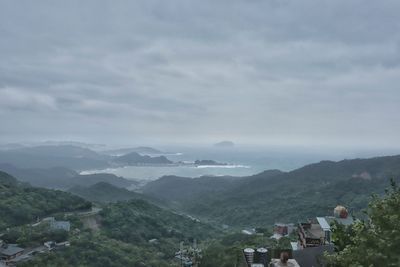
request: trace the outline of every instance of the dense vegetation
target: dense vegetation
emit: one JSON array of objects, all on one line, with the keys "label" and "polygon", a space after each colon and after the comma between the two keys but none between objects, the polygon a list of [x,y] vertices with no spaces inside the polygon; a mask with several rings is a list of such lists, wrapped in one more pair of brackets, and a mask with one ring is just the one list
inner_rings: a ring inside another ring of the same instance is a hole
[{"label": "dense vegetation", "polygon": [[27,182],[33,186],[54,189],[59,189],[66,190],[72,187],[77,186],[87,187],[100,182],[106,182],[120,188],[126,188],[135,185],[135,181],[125,179],[112,174],[102,173],[86,175],[81,175],[75,171],[64,167],[42,168],[18,168],[10,164],[4,164],[0,163],[0,170],[4,171],[16,177],[21,181]]},{"label": "dense vegetation", "polygon": [[91,203],[69,193],[53,190],[32,187],[18,183],[16,179],[6,173],[0,171],[0,230],[11,226],[24,224],[33,222],[39,218],[53,213],[70,211],[87,209],[91,208]]},{"label": "dense vegetation", "polygon": [[[146,184],[144,188],[142,188],[144,194],[159,198],[167,201],[171,203],[183,204],[187,201],[214,194],[218,194],[233,188],[237,186],[236,180],[237,182],[241,178],[227,177],[212,177],[188,178],[173,176],[163,176],[157,180]],[[179,205],[181,208],[183,205]]]},{"label": "dense vegetation", "polygon": [[348,228],[336,224],[333,230],[333,239],[337,253],[327,256],[331,266],[345,267],[372,266],[370,267],[387,266],[400,266],[400,232],[400,190],[393,181],[392,187],[382,199],[375,195],[369,206],[367,212],[368,220],[358,221]]},{"label": "dense vegetation", "polygon": [[294,222],[318,215],[330,215],[334,207],[339,204],[346,205],[354,215],[367,206],[371,193],[383,194],[390,177],[400,177],[400,156],[366,159],[346,160],[338,162],[324,161],[306,166],[290,172],[268,171],[249,177],[229,181],[223,186],[224,181],[220,178],[212,177],[202,177],[197,179],[173,178],[164,178],[151,183],[144,188],[143,192],[163,200],[171,205],[196,216],[235,226],[260,226],[278,221],[285,222]]},{"label": "dense vegetation", "polygon": [[[94,215],[100,226],[98,230],[81,229],[81,231],[73,231],[70,235],[71,246],[54,252],[38,255],[32,260],[19,266],[128,266],[151,266],[156,267],[179,266],[179,262],[174,258],[175,252],[179,250],[180,241],[192,242],[196,238],[200,244],[205,240],[219,236],[218,231],[207,225],[187,217],[170,212],[142,200],[131,200],[131,201],[112,203],[103,206],[103,210],[98,215]],[[40,239],[41,235],[36,237]]]},{"label": "dense vegetation", "polygon": [[151,239],[165,239],[172,240],[178,244],[181,240],[191,241],[194,239],[203,240],[216,234],[216,230],[209,226],[200,222],[182,215],[179,215],[158,207],[142,200],[133,200],[126,202],[120,202],[105,206],[100,214],[102,218],[101,222],[105,234],[110,237],[116,239],[126,242],[135,243],[147,242]]},{"label": "dense vegetation", "polygon": [[101,234],[85,231],[72,238],[71,242],[71,246],[55,252],[38,255],[32,260],[18,265],[20,267],[36,267],[49,266],[68,267],[72,266],[83,267],[96,267],[100,266],[115,267],[125,266],[140,267],[150,266],[153,267],[160,267],[179,266],[177,262],[169,255],[165,255],[159,252],[158,245],[145,244],[132,244],[109,238]]},{"label": "dense vegetation", "polygon": [[43,245],[43,243],[48,241],[63,242],[68,240],[69,233],[64,230],[54,230],[50,228],[48,224],[44,224],[34,227],[29,226],[31,225],[26,225],[15,227],[13,227],[4,233],[2,240],[7,243],[20,245],[22,247],[35,247]]},{"label": "dense vegetation", "polygon": [[97,202],[112,202],[128,200],[133,199],[141,199],[145,198],[145,196],[128,190],[124,188],[117,187],[105,182],[100,182],[88,187],[76,186],[68,190],[70,192],[77,195],[90,201]]},{"label": "dense vegetation", "polygon": [[[165,177],[146,186],[143,191],[149,196],[159,198],[169,205],[217,222],[237,226],[263,226],[264,236],[258,235],[250,236],[236,233],[234,228],[224,233],[191,217],[178,214],[140,199],[146,197],[105,183],[98,183],[89,187],[74,187],[74,193],[96,202],[101,202],[102,211],[85,219],[76,215],[68,215],[74,230],[68,233],[61,231],[49,231],[47,227],[33,229],[26,224],[53,213],[64,217],[66,211],[85,209],[91,207],[91,203],[65,192],[36,188],[20,183],[10,175],[0,172],[0,230],[11,227],[2,238],[7,242],[26,246],[39,245],[48,240],[62,241],[68,238],[72,246],[57,251],[35,256],[33,260],[20,266],[30,266],[180,266],[174,258],[174,253],[179,250],[179,242],[191,243],[196,239],[203,250],[201,267],[224,266],[235,266],[240,260],[243,247],[266,247],[275,252],[289,247],[289,239],[284,238],[277,242],[268,238],[270,234],[268,226],[277,221],[295,222],[307,217],[329,214],[337,204],[347,205],[353,214],[366,206],[372,192],[382,195],[389,176],[400,174],[400,156],[359,160],[350,160],[338,162],[322,162],[306,166],[291,172],[267,171],[255,176],[238,178],[226,177],[205,177],[194,179],[175,177]],[[400,217],[400,190],[394,186],[383,199],[376,196],[369,206],[368,220],[358,222],[352,227],[346,229],[336,224],[334,237],[337,253],[326,258],[334,266],[398,266],[399,258],[391,252],[400,250]],[[82,222],[90,218],[97,226],[90,229],[84,229]]]}]

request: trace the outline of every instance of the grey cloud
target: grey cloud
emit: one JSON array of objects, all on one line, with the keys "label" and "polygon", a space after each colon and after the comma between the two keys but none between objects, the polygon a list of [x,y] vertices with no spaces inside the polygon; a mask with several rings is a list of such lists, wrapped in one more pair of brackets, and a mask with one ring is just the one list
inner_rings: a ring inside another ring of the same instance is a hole
[{"label": "grey cloud", "polygon": [[261,142],[294,142],[316,138],[338,142],[356,140],[358,135],[368,136],[368,140],[396,140],[400,130],[400,123],[396,116],[400,110],[398,85],[400,81],[400,3],[396,1],[296,1],[258,0],[188,1],[184,0],[162,1],[44,1],[37,3],[26,1],[3,1],[0,6],[0,119],[6,128],[0,130],[0,135],[22,135],[28,133],[53,137],[71,135],[101,139],[102,132],[134,137],[153,136],[167,141],[174,138],[193,140],[200,138],[257,140]]}]

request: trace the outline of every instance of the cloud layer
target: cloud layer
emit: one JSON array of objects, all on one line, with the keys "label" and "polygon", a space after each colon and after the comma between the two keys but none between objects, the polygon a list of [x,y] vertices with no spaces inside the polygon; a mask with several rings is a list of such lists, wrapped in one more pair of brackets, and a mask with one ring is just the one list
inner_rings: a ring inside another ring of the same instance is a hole
[{"label": "cloud layer", "polygon": [[156,140],[165,142],[228,139],[266,143],[300,143],[309,142],[377,145],[395,143],[400,132],[400,1],[323,1],[253,0],[189,1],[185,0],[159,1],[94,1],[1,1],[0,6],[0,134],[3,140],[11,138],[77,138],[105,142],[112,138],[127,140]]}]

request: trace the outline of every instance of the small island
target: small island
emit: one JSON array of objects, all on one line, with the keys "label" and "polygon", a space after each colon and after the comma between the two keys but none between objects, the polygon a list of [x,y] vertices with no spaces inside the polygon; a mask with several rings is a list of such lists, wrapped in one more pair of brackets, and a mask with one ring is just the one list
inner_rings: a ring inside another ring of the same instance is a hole
[{"label": "small island", "polygon": [[136,152],[132,152],[121,156],[115,157],[113,161],[113,162],[117,164],[128,165],[132,166],[133,165],[142,165],[146,164],[150,165],[153,164],[157,165],[166,164],[172,164],[173,162],[169,160],[164,156],[151,157],[147,155],[143,155],[143,156]]},{"label": "small island", "polygon": [[225,166],[229,164],[225,163],[220,163],[213,160],[196,160],[194,163],[194,165],[199,166]]},{"label": "small island", "polygon": [[115,149],[111,150],[103,151],[103,153],[111,155],[123,155],[129,153],[135,152],[144,155],[157,155],[166,154],[166,152],[150,147],[141,146],[139,147],[129,148],[125,148]]}]

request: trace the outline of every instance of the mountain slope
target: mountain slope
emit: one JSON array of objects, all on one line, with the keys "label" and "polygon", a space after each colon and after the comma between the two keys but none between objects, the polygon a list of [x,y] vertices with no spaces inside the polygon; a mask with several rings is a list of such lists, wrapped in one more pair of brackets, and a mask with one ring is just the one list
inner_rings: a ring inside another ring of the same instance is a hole
[{"label": "mountain slope", "polygon": [[[141,189],[143,193],[163,200],[174,202],[183,202],[199,197],[204,197],[207,195],[218,194],[222,192],[232,190],[246,181],[246,178],[238,177],[233,177],[227,176],[223,177],[205,176],[197,178],[189,178],[174,176],[165,176],[153,181],[149,182]],[[273,176],[282,172],[276,170],[272,170],[265,173],[266,176]]]},{"label": "mountain slope", "polygon": [[55,167],[47,169],[41,168],[29,168],[27,169],[14,167],[13,165],[0,163],[0,169],[16,177],[20,181],[26,182],[34,186],[55,189],[60,189],[65,190],[75,186],[83,186],[85,187],[93,185],[99,182],[105,182],[121,188],[126,188],[136,184],[137,182],[130,180],[111,174],[104,173],[81,175],[73,170],[61,167]]},{"label": "mountain slope", "polygon": [[0,151],[0,163],[7,163],[22,168],[49,168],[62,166],[74,170],[82,170],[103,168],[108,166],[109,156],[101,155],[89,149],[70,145],[49,145],[45,146],[29,147],[4,151]]},{"label": "mountain slope", "polygon": [[[189,218],[183,215],[179,215],[143,200],[129,200],[131,201],[113,203],[106,206],[101,213],[102,219],[102,223],[105,233],[110,237],[127,242],[146,242],[150,239],[156,238],[159,239],[176,239],[176,246],[180,240],[189,240],[195,238],[200,240],[212,237],[217,231],[208,225]],[[134,226],[134,231],[129,227]]]},{"label": "mountain slope", "polygon": [[32,187],[19,183],[15,178],[6,173],[0,171],[0,230],[15,225],[19,225],[35,221],[38,217],[42,217],[52,213],[59,212],[87,209],[91,207],[91,203],[86,201],[81,198],[65,192]]},{"label": "mountain slope", "polygon": [[[372,193],[383,193],[385,188],[389,185],[389,179],[393,177],[398,180],[400,176],[400,156],[391,156],[366,159],[343,160],[338,162],[326,161],[308,165],[290,172],[265,172],[228,183],[225,191],[222,185],[218,191],[219,186],[215,187],[218,192],[208,194],[206,189],[203,193],[188,194],[187,191],[197,190],[196,186],[201,183],[202,177],[198,181],[172,180],[165,179],[151,183],[143,192],[163,199],[191,214],[223,223],[241,226],[270,224],[276,221],[292,222],[312,216],[319,215],[329,215],[337,204],[347,205],[351,211],[357,212],[365,207]],[[189,190],[187,184],[191,184],[194,188]],[[175,196],[183,194],[184,198]],[[158,183],[163,186],[154,187]],[[210,186],[215,186],[211,182]],[[213,189],[208,189],[211,193]]]},{"label": "mountain slope", "polygon": [[124,201],[134,199],[141,199],[146,198],[140,194],[130,191],[124,188],[117,187],[105,182],[100,182],[95,184],[88,187],[79,186],[75,186],[67,190],[72,193],[90,201],[97,202],[111,202]]},{"label": "mountain slope", "polygon": [[220,233],[208,225],[159,207],[142,200],[132,200],[105,204],[102,211],[95,216],[99,227],[95,233],[83,229],[75,234],[70,235],[71,246],[48,253],[37,254],[32,260],[21,264],[21,266],[86,266],[90,267],[105,266],[153,266],[162,267],[181,266],[180,262],[174,258],[175,252],[179,250],[179,243],[183,241],[192,243],[195,238],[199,244],[208,239],[218,237]]}]

